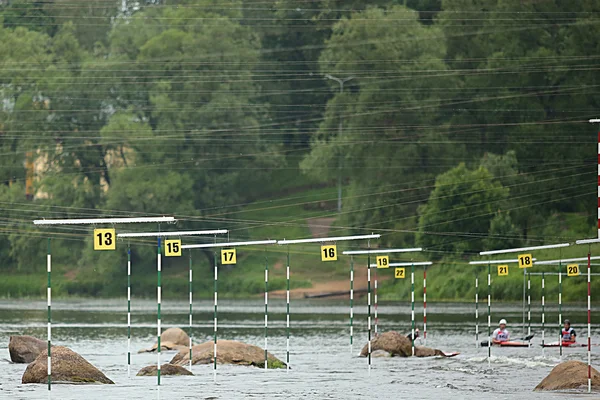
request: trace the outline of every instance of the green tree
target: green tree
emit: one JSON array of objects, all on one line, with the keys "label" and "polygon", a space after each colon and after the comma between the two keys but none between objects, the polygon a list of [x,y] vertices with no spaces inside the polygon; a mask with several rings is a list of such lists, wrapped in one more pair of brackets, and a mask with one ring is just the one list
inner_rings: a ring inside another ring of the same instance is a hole
[{"label": "green tree", "polygon": [[[468,169],[465,164],[461,164],[436,178],[435,188],[432,192],[427,203],[419,208],[419,228],[417,236],[417,242],[428,249],[461,255],[468,252],[478,251],[482,249],[491,226],[491,222],[502,208],[509,194],[508,189],[504,188],[501,183],[494,180],[492,175],[483,167],[473,170]],[[498,218],[494,226],[494,234],[508,222]]]}]

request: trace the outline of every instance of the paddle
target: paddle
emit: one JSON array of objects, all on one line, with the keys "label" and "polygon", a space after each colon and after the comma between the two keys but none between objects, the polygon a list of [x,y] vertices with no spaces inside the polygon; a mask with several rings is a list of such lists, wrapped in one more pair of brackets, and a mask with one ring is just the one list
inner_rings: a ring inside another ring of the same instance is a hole
[{"label": "paddle", "polygon": [[[530,335],[516,339],[516,340],[525,341],[529,341],[533,338],[535,334],[532,334]],[[483,347],[487,347],[488,345],[489,340],[484,340],[486,341],[483,341],[479,344]]]}]

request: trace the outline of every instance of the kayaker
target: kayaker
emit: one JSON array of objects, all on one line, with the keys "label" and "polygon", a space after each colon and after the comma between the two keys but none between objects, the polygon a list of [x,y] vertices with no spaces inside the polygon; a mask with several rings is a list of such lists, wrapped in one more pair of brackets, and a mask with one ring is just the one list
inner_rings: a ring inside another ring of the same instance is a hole
[{"label": "kayaker", "polygon": [[497,344],[498,344],[509,341],[510,339],[510,334],[508,330],[506,328],[507,322],[504,318],[499,321],[499,328],[498,328],[493,332],[492,339],[492,343]]},{"label": "kayaker", "polygon": [[571,327],[570,320],[566,319],[564,321],[564,326],[561,333],[562,341],[564,342],[571,343],[575,343],[576,341],[576,334],[575,330]]}]

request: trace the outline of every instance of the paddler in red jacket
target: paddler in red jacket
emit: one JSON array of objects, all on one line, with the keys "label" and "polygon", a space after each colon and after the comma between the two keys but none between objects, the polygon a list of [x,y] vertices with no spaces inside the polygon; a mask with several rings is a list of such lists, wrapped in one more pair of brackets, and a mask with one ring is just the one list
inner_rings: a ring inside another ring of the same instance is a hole
[{"label": "paddler in red jacket", "polygon": [[575,330],[571,327],[570,322],[570,320],[566,319],[564,321],[564,326],[561,333],[562,341],[564,343],[575,343],[576,341],[576,334]]}]

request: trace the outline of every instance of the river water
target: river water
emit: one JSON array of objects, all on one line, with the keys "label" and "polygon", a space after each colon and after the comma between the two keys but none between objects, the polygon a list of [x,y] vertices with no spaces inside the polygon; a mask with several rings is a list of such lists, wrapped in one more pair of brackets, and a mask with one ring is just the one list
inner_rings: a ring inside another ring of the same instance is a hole
[{"label": "river water", "polygon": [[[132,354],[131,378],[127,377],[126,302],[122,300],[96,300],[62,301],[53,303],[53,344],[68,346],[104,372],[117,385],[54,385],[49,396],[46,385],[23,385],[20,380],[27,365],[10,363],[7,347],[10,334],[27,334],[46,339],[46,302],[0,300],[0,398],[13,399],[258,399],[274,398],[339,399],[483,399],[531,399],[565,398],[565,393],[538,393],[531,391],[561,359],[557,349],[542,350],[539,346],[541,333],[539,309],[534,307],[532,315],[535,348],[493,348],[491,360],[487,356],[487,348],[475,348],[474,306],[467,304],[428,304],[427,345],[447,351],[460,351],[460,355],[453,358],[374,358],[369,376],[367,360],[356,356],[367,339],[367,306],[361,303],[355,309],[355,344],[351,354],[349,342],[349,307],[347,301],[311,300],[293,300],[291,306],[291,370],[264,370],[252,367],[218,366],[215,384],[212,366],[196,365],[192,367],[193,377],[163,377],[158,391],[155,377],[134,377],[142,367],[156,363],[156,354],[137,354],[137,350],[151,346],[156,340],[156,303],[139,299],[132,303]],[[259,300],[245,301],[224,301],[219,303],[219,338],[238,340],[264,347],[264,304]],[[285,303],[276,301],[269,304],[269,351],[282,360],[286,357]],[[410,304],[384,303],[378,306],[380,332],[389,330],[410,331]],[[212,304],[207,301],[194,304],[193,338],[195,343],[212,339]],[[513,337],[522,336],[522,306],[515,304],[493,305],[492,320],[507,318]],[[178,326],[188,331],[188,305],[182,301],[163,303],[163,327]],[[580,341],[584,341],[585,305],[563,307],[563,315],[571,319],[579,334]],[[565,349],[562,359],[586,360],[586,349]],[[546,341],[557,340],[557,309],[551,309],[545,320],[554,322],[552,338],[546,330]],[[487,332],[485,308],[480,307],[480,331]],[[592,362],[600,366],[599,348],[593,348]],[[566,397],[597,398],[596,395],[577,394],[570,392]],[[418,306],[417,325],[422,331],[422,308]],[[599,326],[593,325],[593,341],[600,339]],[[162,361],[166,362],[176,353],[162,352]]]}]

